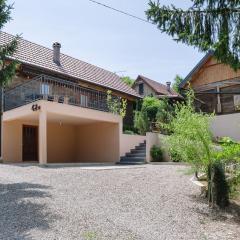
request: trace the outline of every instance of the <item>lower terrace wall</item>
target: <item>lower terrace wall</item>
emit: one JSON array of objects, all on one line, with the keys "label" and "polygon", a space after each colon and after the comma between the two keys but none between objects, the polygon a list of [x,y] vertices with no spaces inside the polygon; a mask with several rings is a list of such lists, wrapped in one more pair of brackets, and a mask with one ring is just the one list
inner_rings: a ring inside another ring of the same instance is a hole
[{"label": "lower terrace wall", "polygon": [[240,141],[240,113],[236,113],[232,114],[220,115],[214,117],[211,123],[211,129],[213,134],[215,138],[220,137],[228,136],[237,141]]}]

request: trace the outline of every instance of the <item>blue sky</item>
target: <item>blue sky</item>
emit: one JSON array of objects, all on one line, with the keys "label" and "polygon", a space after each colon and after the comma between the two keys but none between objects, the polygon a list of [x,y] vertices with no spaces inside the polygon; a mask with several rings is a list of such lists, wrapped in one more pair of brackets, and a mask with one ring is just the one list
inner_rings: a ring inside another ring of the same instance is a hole
[{"label": "blue sky", "polygon": [[[69,0],[65,1],[53,0],[15,0],[15,8],[12,13],[13,20],[5,26],[4,31],[14,34],[22,33],[23,38],[51,48],[53,41],[59,41],[62,45],[61,51],[74,57],[114,72],[123,71],[127,71],[119,74],[128,75],[135,79],[139,73],[160,82],[172,81],[177,73],[184,77],[193,68],[203,55],[196,49],[175,42],[169,37],[158,30],[156,26],[133,19],[92,3],[88,0]],[[148,0],[98,0],[98,1],[120,9],[141,17],[145,18],[145,11],[148,7]],[[160,1],[166,4],[175,4],[178,6],[186,7],[189,1],[170,0]]]}]

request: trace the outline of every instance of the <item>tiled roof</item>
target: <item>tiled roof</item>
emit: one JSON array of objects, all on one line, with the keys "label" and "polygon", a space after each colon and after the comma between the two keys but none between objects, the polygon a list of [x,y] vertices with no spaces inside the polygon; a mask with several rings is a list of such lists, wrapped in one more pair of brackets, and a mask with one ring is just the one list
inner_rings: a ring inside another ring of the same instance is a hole
[{"label": "tiled roof", "polygon": [[[70,77],[105,87],[114,90],[125,93],[130,95],[139,97],[138,93],[122,81],[119,76],[111,72],[77,59],[63,54],[60,55],[60,60],[61,64],[60,66],[53,62],[53,50],[20,38],[18,45],[18,48],[16,52],[12,57],[20,62],[44,69]],[[14,36],[4,32],[0,32],[0,46],[10,42]]]},{"label": "tiled roof", "polygon": [[140,76],[139,74],[138,79],[140,79],[150,86],[156,93],[158,95],[162,95],[169,96],[169,97],[173,96],[177,97],[177,96],[181,97],[178,93],[171,88],[169,92],[167,89],[167,86],[165,85],[150,79],[141,75]]}]

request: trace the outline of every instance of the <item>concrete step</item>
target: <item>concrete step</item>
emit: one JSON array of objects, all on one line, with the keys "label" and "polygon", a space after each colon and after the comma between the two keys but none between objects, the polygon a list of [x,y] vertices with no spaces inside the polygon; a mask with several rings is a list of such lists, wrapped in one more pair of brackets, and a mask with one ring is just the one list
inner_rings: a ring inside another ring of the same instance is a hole
[{"label": "concrete step", "polygon": [[144,146],[136,146],[135,149],[138,150],[146,150],[146,147]]},{"label": "concrete step", "polygon": [[143,162],[120,162],[122,161],[118,162],[115,164],[122,165],[143,165],[147,163]]},{"label": "concrete step", "polygon": [[141,150],[133,149],[132,148],[131,153],[135,154],[138,153],[146,153],[146,149]]},{"label": "concrete step", "polygon": [[145,158],[146,156],[146,152],[144,152],[146,151],[142,152],[138,153],[140,152],[136,153],[128,153],[127,152],[126,157],[141,157]]},{"label": "concrete step", "polygon": [[139,146],[141,146],[146,147],[146,143],[140,143]]},{"label": "concrete step", "polygon": [[120,162],[145,162],[146,160],[146,158],[144,157],[121,157]]}]

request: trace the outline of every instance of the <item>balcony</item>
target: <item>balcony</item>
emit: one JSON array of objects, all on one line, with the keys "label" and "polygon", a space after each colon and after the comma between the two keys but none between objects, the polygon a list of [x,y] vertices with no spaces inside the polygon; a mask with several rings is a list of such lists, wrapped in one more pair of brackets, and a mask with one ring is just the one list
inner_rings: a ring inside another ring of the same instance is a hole
[{"label": "balcony", "polygon": [[[107,93],[103,92],[82,87],[75,83],[68,81],[44,75],[40,75],[27,82],[17,86],[4,92],[4,112],[39,100],[44,100],[48,101],[57,102],[61,104],[67,104],[87,108],[93,109],[106,112],[109,112],[107,101]],[[120,102],[120,98],[114,97],[115,98]]]}]

